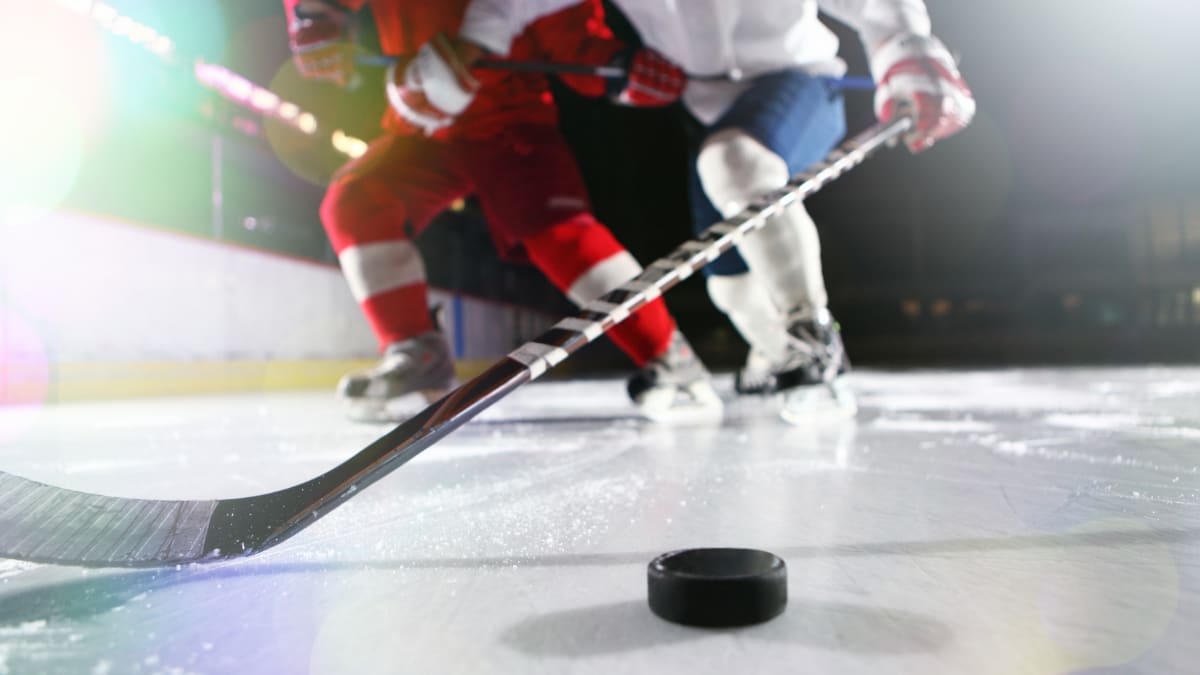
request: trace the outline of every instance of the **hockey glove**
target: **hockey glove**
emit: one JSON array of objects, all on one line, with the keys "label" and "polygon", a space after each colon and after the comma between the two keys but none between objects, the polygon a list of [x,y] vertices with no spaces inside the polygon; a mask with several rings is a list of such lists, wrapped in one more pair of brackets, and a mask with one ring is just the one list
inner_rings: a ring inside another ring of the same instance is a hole
[{"label": "hockey glove", "polygon": [[628,49],[619,54],[611,64],[625,69],[625,77],[611,80],[607,86],[609,98],[621,104],[636,107],[654,107],[670,105],[680,98],[688,82],[684,71],[657,51],[647,48]]},{"label": "hockey glove", "polygon": [[875,98],[875,111],[880,120],[888,121],[903,107],[908,109],[915,118],[915,130],[905,139],[911,151],[920,152],[929,148],[937,141],[952,135],[966,127],[973,118],[976,107],[971,91],[958,71],[954,58],[937,38],[914,35],[901,35],[888,40],[871,55],[870,62],[872,73],[877,83]]},{"label": "hockey glove", "polygon": [[400,117],[429,135],[452,124],[455,118],[471,104],[480,86],[449,40],[443,34],[439,34],[421,47],[416,56],[405,64],[394,64],[389,67],[386,78],[386,93],[390,105]]},{"label": "hockey glove", "polygon": [[289,24],[290,45],[295,65],[302,76],[306,78],[329,81],[345,87],[354,75],[354,42],[350,27],[350,19],[346,10],[332,2],[301,2],[295,7],[293,20]]}]

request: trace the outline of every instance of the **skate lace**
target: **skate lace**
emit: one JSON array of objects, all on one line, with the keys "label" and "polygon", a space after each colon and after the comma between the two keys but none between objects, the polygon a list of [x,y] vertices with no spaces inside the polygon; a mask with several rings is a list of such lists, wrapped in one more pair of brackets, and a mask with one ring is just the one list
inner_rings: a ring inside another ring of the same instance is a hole
[{"label": "skate lace", "polygon": [[419,372],[438,362],[440,349],[444,344],[442,335],[432,332],[389,345],[380,361],[368,372],[370,376],[390,377],[408,371]]},{"label": "skate lace", "polygon": [[417,348],[415,344],[390,348],[371,370],[371,375],[383,376],[396,374],[408,370],[413,370],[420,361],[408,351]]},{"label": "skate lace", "polygon": [[826,339],[825,331],[812,321],[799,322],[792,323],[792,329],[788,331],[789,335],[789,346],[796,351],[783,370],[788,370],[812,364],[817,365],[823,376],[827,378],[833,374],[837,367],[837,362],[829,340]]},{"label": "skate lace", "polygon": [[680,334],[676,333],[673,337],[666,353],[648,363],[644,370],[652,382],[679,384],[687,384],[704,379],[707,375],[707,371],[700,362],[692,348]]},{"label": "skate lace", "polygon": [[371,376],[385,376],[411,369],[416,362],[412,356],[404,351],[392,351],[384,355],[380,362],[368,371]]}]

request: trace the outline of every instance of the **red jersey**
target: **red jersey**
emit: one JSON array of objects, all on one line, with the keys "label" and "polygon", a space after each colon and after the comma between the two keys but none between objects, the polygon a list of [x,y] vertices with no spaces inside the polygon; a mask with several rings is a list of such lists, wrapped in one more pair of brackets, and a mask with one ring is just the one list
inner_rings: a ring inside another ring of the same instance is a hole
[{"label": "red jersey", "polygon": [[[475,138],[490,137],[512,123],[556,124],[557,116],[546,77],[540,74],[481,69],[472,71],[482,86],[472,103],[457,119],[454,124],[435,133],[434,138],[470,137]],[[596,65],[606,64],[624,47],[614,37],[604,21],[604,13],[600,0],[588,0],[545,17],[530,25],[514,42],[508,58],[517,61],[533,60]],[[456,35],[470,0],[336,0],[352,12],[369,5],[374,16],[382,50],[387,56],[410,56],[439,33]],[[605,90],[604,80],[589,76],[565,76],[564,83],[587,95],[602,95]],[[384,128],[394,133],[415,133],[390,107],[383,120]],[[283,0],[289,17],[299,0]]]}]

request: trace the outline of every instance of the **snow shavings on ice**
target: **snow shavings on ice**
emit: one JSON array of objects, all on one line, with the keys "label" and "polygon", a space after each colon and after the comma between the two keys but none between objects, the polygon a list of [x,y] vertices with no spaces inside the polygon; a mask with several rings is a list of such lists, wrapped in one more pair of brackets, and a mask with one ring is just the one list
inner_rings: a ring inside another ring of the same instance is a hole
[{"label": "snow shavings on ice", "polygon": [[1139,415],[1115,413],[1081,413],[1075,414],[1057,413],[1048,415],[1043,420],[1050,425],[1077,429],[1098,430],[1119,430],[1148,425],[1171,424],[1174,420],[1168,417],[1148,417]]},{"label": "snow shavings on ice", "polygon": [[4,560],[0,559],[0,580],[6,580],[7,578],[16,576],[41,566],[39,564],[16,560]]},{"label": "snow shavings on ice", "polygon": [[1200,474],[1200,466],[1169,466],[1125,456],[1120,454],[1113,456],[1097,455],[1076,451],[1054,449],[1040,446],[1030,442],[1006,440],[994,435],[972,438],[973,441],[997,454],[1019,457],[1034,457],[1046,460],[1072,462],[1093,465],[1121,466],[1149,470],[1157,472],[1183,474]]},{"label": "snow shavings on ice", "polygon": [[992,431],[995,427],[989,423],[969,419],[953,420],[942,420],[919,417],[884,417],[874,420],[871,424],[874,428],[891,431],[946,433],[980,433]]},{"label": "snow shavings on ice", "polygon": [[1151,383],[1146,387],[1151,396],[1158,397],[1174,397],[1200,393],[1200,381],[1195,380],[1187,381],[1174,380],[1161,382]]},{"label": "snow shavings on ice", "polygon": [[1184,426],[1177,426],[1174,418],[1162,416],[1148,416],[1124,414],[1069,414],[1059,413],[1046,416],[1043,421],[1051,426],[1094,431],[1116,431],[1133,433],[1161,438],[1175,438],[1193,440],[1200,440],[1200,429]]}]

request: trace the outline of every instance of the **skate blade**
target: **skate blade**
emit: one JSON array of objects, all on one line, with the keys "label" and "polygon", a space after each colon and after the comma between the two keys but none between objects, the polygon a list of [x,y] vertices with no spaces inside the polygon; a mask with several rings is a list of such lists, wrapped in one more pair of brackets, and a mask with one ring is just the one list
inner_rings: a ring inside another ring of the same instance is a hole
[{"label": "skate blade", "polygon": [[444,389],[430,389],[413,392],[386,400],[371,399],[351,400],[345,402],[345,413],[348,419],[355,422],[378,424],[403,422],[420,412],[431,403],[439,399],[450,390]]},{"label": "skate blade", "polygon": [[708,383],[698,383],[680,390],[667,390],[646,392],[635,404],[642,416],[649,420],[657,423],[672,424],[703,422],[718,423],[722,420],[724,406],[722,401]]},{"label": "skate blade", "polygon": [[791,424],[800,425],[816,424],[826,420],[842,420],[854,417],[857,413],[857,402],[852,388],[842,377],[829,384],[822,384],[796,388],[783,393],[780,417]]}]

